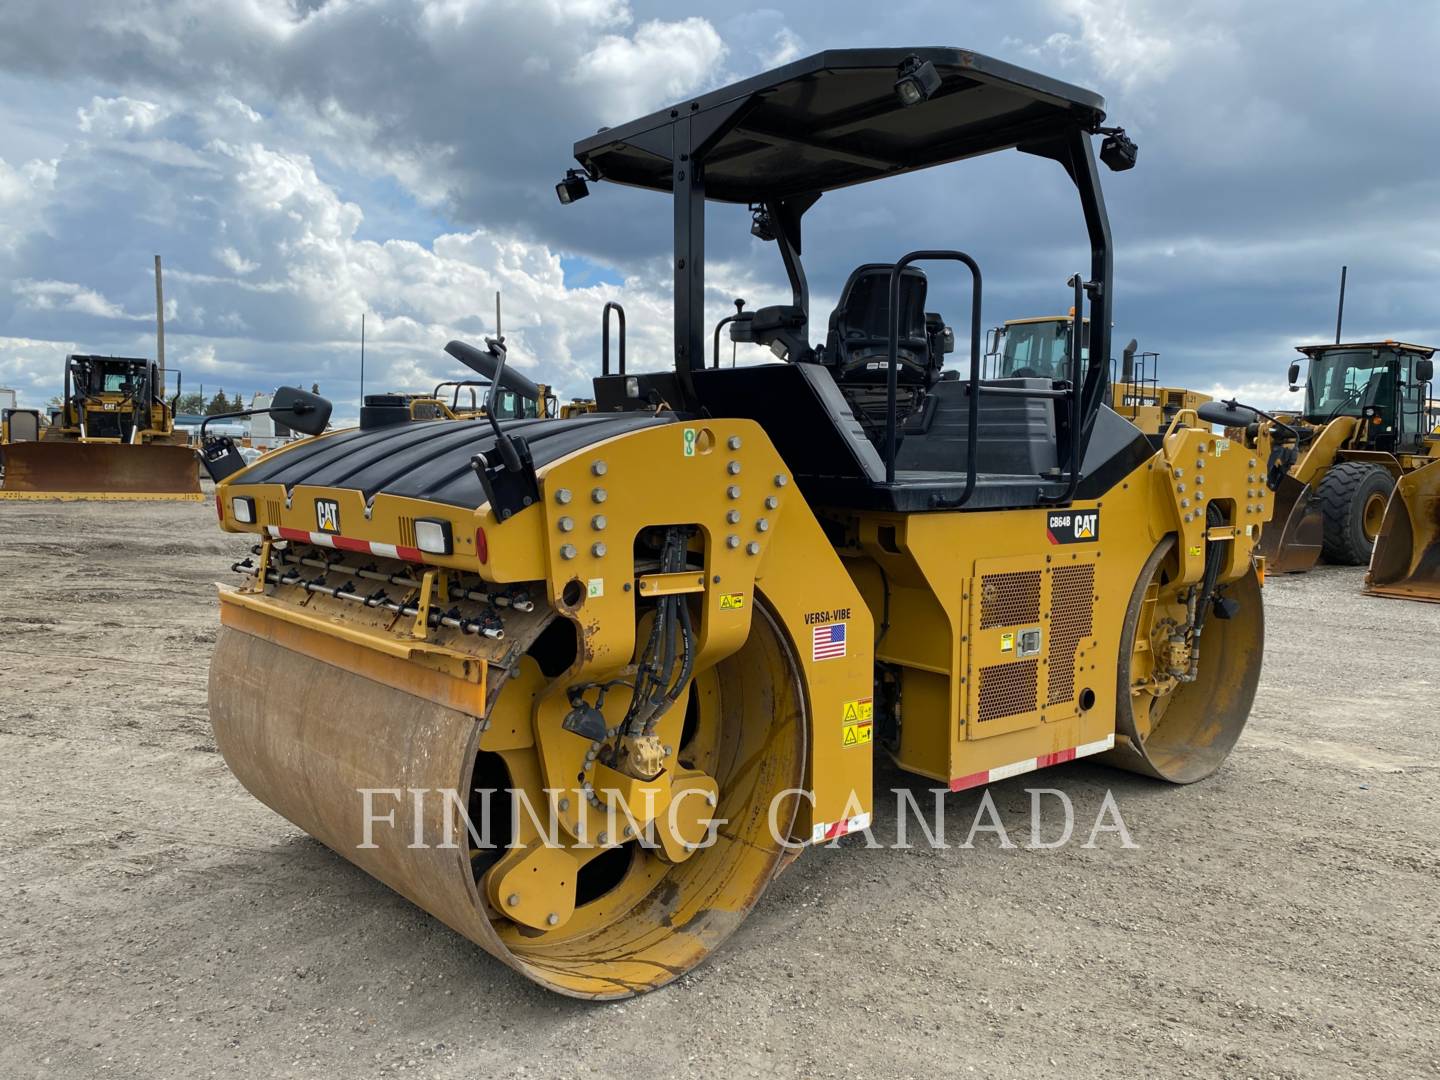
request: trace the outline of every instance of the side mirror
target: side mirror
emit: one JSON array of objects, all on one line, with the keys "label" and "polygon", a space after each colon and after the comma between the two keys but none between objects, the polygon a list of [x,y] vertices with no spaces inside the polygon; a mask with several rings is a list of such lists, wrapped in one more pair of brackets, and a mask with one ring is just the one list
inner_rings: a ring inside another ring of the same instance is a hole
[{"label": "side mirror", "polygon": [[1428,358],[1415,360],[1414,373],[1416,383],[1425,383],[1433,381],[1434,371],[1434,366],[1433,359]]},{"label": "side mirror", "polygon": [[274,394],[269,411],[272,417],[281,424],[305,435],[314,436],[322,434],[328,425],[332,410],[332,404],[324,398],[295,387],[281,386]]},{"label": "side mirror", "polygon": [[1245,427],[1257,421],[1258,417],[1254,410],[1242,405],[1213,401],[1202,404],[1196,411],[1199,419],[1207,423],[1229,428]]},{"label": "side mirror", "polygon": [[1287,376],[1289,386],[1292,391],[1298,390],[1300,367],[1299,361],[1297,361],[1290,363]]}]

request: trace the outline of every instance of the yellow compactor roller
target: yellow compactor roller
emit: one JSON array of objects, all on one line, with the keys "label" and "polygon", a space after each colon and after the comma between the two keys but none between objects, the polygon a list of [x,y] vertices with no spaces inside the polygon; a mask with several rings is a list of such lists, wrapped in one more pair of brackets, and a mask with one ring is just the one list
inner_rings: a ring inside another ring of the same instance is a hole
[{"label": "yellow compactor roller", "polygon": [[[597,178],[664,193],[675,207],[674,370],[605,374],[595,380],[596,412],[560,419],[481,419],[365,425],[284,447],[245,469],[219,439],[207,446],[223,528],[255,536],[236,586],[223,586],[209,700],[217,742],[234,774],[258,798],[518,971],[562,994],[612,999],[662,986],[700,961],[734,930],[779,870],[805,849],[869,826],[875,753],[955,791],[1085,756],[1180,784],[1203,779],[1221,765],[1246,722],[1262,661],[1263,613],[1251,545],[1269,514],[1267,429],[1242,407],[1181,410],[1158,448],[1107,405],[1107,371],[1072,348],[1059,376],[982,379],[980,268],[960,250],[920,251],[852,273],[823,345],[813,345],[800,239],[802,214],[827,190],[1012,147],[1054,162],[1075,182],[1093,256],[1066,296],[1098,326],[1093,354],[1107,356],[1113,283],[1110,237],[1091,136],[1102,131],[1101,161],[1128,169],[1136,152],[1093,93],[967,51],[925,48],[825,52],[582,140],[559,194],[574,203]],[[753,232],[776,243],[792,287],[789,300],[732,317],[731,337],[771,347],[779,363],[706,368],[704,235],[706,199],[754,205]],[[944,372],[939,321],[926,318],[926,265],[967,269],[973,290],[967,370]],[[1238,442],[1212,434],[1211,421],[1250,431]],[[504,341],[489,339],[486,351],[503,366]]]},{"label": "yellow compactor roller", "polygon": [[198,458],[184,434],[174,431],[173,401],[165,401],[158,365],[145,359],[74,354],[66,359],[62,408],[49,425],[39,425],[34,413],[22,417],[23,427],[7,422],[0,451],[5,469],[0,499],[60,499],[64,500],[127,499],[201,501]]}]

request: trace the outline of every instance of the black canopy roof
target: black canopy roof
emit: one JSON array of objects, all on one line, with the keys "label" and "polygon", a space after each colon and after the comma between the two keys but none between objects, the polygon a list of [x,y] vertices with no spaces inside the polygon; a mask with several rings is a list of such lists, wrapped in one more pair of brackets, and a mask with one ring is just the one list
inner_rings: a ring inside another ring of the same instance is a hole
[{"label": "black canopy roof", "polygon": [[[1075,124],[1091,130],[1104,121],[1104,99],[1090,91],[972,52],[951,48],[828,50],[576,142],[574,155],[589,172],[606,180],[663,191],[672,190],[675,121],[688,118],[698,134],[715,133],[703,154],[706,198],[735,202],[759,202],[824,191],[1003,149],[1051,136]],[[898,66],[912,55],[933,64],[943,81],[930,99],[905,108],[894,93]]]}]

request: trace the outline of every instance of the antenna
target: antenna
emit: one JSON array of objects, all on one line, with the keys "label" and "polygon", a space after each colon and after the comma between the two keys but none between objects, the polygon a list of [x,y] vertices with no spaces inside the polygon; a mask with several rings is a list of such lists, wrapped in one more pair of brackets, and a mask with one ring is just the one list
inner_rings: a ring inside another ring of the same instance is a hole
[{"label": "antenna", "polygon": [[360,394],[362,408],[364,404],[364,383],[365,361],[365,341],[366,313],[362,311],[362,321],[360,345]]},{"label": "antenna", "polygon": [[157,363],[159,374],[159,389],[155,392],[163,398],[165,382],[164,304],[163,293],[161,255],[155,254],[154,261],[156,300],[157,342]]},{"label": "antenna", "polygon": [[503,343],[504,339],[501,317],[501,292],[497,289],[495,296],[496,326],[496,336],[497,340]]},{"label": "antenna", "polygon": [[1342,271],[1340,281],[1339,301],[1338,305],[1335,344],[1340,344],[1342,331],[1345,295],[1348,266],[1342,265]]}]

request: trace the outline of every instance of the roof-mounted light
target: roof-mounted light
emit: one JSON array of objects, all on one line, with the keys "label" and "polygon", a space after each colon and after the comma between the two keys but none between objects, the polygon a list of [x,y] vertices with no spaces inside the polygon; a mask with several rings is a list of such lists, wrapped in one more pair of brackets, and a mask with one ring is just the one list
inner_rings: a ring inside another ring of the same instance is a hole
[{"label": "roof-mounted light", "polygon": [[897,79],[895,83],[895,91],[902,106],[909,107],[929,99],[941,86],[941,78],[933,63],[913,55],[904,59],[897,69]]},{"label": "roof-mounted light", "polygon": [[1099,152],[1099,156],[1109,169],[1116,172],[1129,170],[1135,166],[1138,155],[1138,145],[1126,135],[1123,128],[1099,128],[1097,132],[1106,135]]},{"label": "roof-mounted light", "polygon": [[770,214],[765,206],[757,204],[750,207],[752,214],[751,234],[762,241],[770,242],[776,240],[776,234]]},{"label": "roof-mounted light", "polygon": [[585,197],[589,194],[587,178],[583,171],[575,169],[569,169],[563,180],[557,184],[555,190],[561,205],[568,205]]}]

